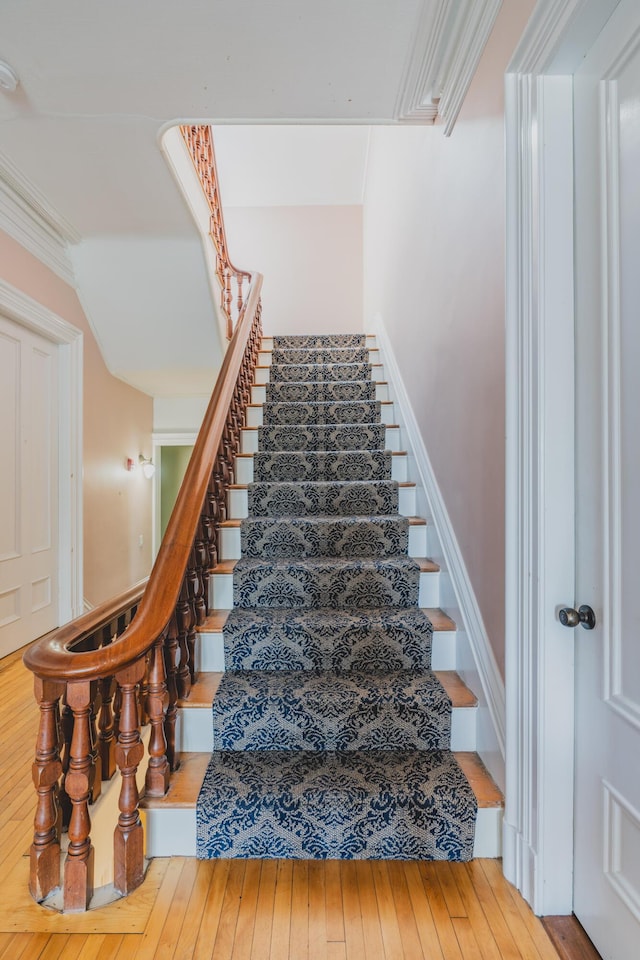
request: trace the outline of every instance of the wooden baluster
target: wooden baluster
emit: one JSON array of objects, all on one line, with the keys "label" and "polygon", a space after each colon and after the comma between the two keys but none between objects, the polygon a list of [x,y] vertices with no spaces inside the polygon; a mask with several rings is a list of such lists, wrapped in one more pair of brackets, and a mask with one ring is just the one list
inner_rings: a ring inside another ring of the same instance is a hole
[{"label": "wooden baluster", "polygon": [[163,797],[169,786],[171,772],[167,756],[167,744],[165,736],[165,714],[169,700],[165,673],[164,650],[166,631],[154,642],[151,652],[147,675],[147,687],[146,710],[151,727],[151,731],[148,749],[149,759],[145,781],[145,792],[147,796]]},{"label": "wooden baluster", "polygon": [[121,692],[119,687],[116,683],[113,701],[113,718],[114,736],[116,743],[118,738],[120,718],[121,702]]},{"label": "wooden baluster", "polygon": [[178,698],[183,699],[188,698],[191,688],[191,670],[189,654],[189,635],[192,629],[193,616],[189,600],[189,591],[186,575],[182,582],[179,598],[176,608],[175,613],[178,630],[178,640],[180,652],[180,659],[177,672],[177,684]]},{"label": "wooden baluster", "polygon": [[65,911],[83,911],[88,908],[93,892],[94,853],[90,835],[91,822],[89,812],[89,803],[95,771],[91,763],[91,729],[92,683],[86,681],[67,684],[67,703],[73,714],[73,731],[71,743],[69,765],[65,780],[65,789],[71,803],[71,815],[68,829],[69,843],[64,870],[64,894],[63,899]]},{"label": "wooden baluster", "polygon": [[60,722],[62,776],[58,798],[60,808],[61,826],[63,830],[67,830],[70,821],[72,806],[66,790],[66,778],[69,767],[71,744],[74,725],[73,712],[68,704],[65,691],[63,698]]},{"label": "wooden baluster", "polygon": [[222,444],[223,448],[223,459],[226,467],[226,471],[228,478],[228,483],[233,485],[234,481],[233,445],[231,431],[228,419],[223,432]]},{"label": "wooden baluster", "polygon": [[136,779],[137,769],[144,755],[144,748],[140,735],[138,720],[137,688],[145,673],[146,662],[143,658],[115,676],[121,691],[122,700],[119,735],[116,750],[116,760],[122,779],[119,801],[120,813],[114,835],[114,888],[123,895],[129,894],[139,886],[144,877],[144,840],[142,823],[139,814],[139,795]]},{"label": "wooden baluster", "polygon": [[203,594],[203,588],[202,579],[199,573],[199,545],[198,540],[194,540],[194,544],[189,557],[186,574],[189,592],[189,601],[192,609],[193,623],[193,628],[197,625],[202,625],[206,616],[206,607]]},{"label": "wooden baluster", "polygon": [[175,729],[176,731],[178,693],[177,674],[179,655],[179,649],[178,630],[176,617],[173,616],[167,629],[164,647],[164,655],[165,673],[168,698],[168,703],[165,716],[165,733],[167,757],[169,765],[173,772],[179,768],[179,759],[177,755]]},{"label": "wooden baluster", "polygon": [[237,274],[237,286],[238,290],[237,299],[237,305],[238,317],[242,311],[243,301],[243,281],[244,277],[243,274]]},{"label": "wooden baluster", "polygon": [[91,764],[95,772],[92,781],[92,787],[90,803],[94,803],[101,794],[102,778],[102,764],[97,725],[97,717],[101,710],[100,689],[98,681],[94,681],[91,685],[91,701],[90,724],[91,746]]},{"label": "wooden baluster", "polygon": [[231,307],[233,296],[231,286],[231,272],[228,268],[225,272],[224,300],[225,306],[225,313],[227,317],[227,339],[231,339],[233,335],[233,324],[231,311]]},{"label": "wooden baluster", "polygon": [[[115,757],[115,741],[113,708],[114,682],[114,677],[101,678],[99,683],[102,706],[99,717],[98,726],[99,749],[101,760],[102,780],[110,780],[116,770]],[[115,622],[103,627],[102,636],[102,647],[108,646],[112,642],[115,631]]]},{"label": "wooden baluster", "polygon": [[209,557],[207,545],[203,535],[204,531],[204,515],[201,516],[193,546],[194,562],[194,568],[198,586],[198,591],[195,601],[196,622],[199,626],[203,624],[208,612],[208,561]]},{"label": "wooden baluster", "polygon": [[40,901],[60,885],[60,857],[59,814],[57,800],[58,781],[62,773],[62,767],[59,751],[59,701],[64,691],[64,684],[34,677],[34,693],[39,706],[40,716],[35,758],[32,768],[32,777],[37,796],[33,841],[30,850],[30,870],[29,889],[35,900]]},{"label": "wooden baluster", "polygon": [[211,514],[211,502],[213,498],[210,488],[206,493],[205,502],[207,509],[207,513],[201,516],[202,541],[204,552],[202,559],[203,566],[202,571],[203,595],[208,614],[210,607],[210,591],[211,577],[210,572],[217,562],[217,552],[215,522],[214,518]]}]

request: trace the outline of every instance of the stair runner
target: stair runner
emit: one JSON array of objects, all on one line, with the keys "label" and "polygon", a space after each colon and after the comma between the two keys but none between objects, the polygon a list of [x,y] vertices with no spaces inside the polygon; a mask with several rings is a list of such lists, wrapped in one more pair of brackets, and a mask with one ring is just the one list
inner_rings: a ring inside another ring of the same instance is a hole
[{"label": "stair runner", "polygon": [[419,566],[408,554],[408,519],[398,514],[398,484],[391,479],[391,454],[387,450],[364,335],[333,335],[320,337],[275,337],[258,452],[254,456],[254,481],[248,488],[249,517],[241,523],[242,556],[234,568],[234,605],[224,628],[225,671],[213,704],[214,748],[197,804],[197,857],[468,860],[472,858],[477,800],[450,750],[451,701],[431,669],[432,626],[418,606]]}]

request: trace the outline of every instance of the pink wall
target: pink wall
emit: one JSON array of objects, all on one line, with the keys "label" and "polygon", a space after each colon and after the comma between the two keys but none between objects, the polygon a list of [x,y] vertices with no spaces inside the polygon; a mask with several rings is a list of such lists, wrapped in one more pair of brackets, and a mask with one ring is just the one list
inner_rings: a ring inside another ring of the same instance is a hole
[{"label": "pink wall", "polygon": [[362,206],[324,206],[237,207],[225,208],[225,221],[231,258],[238,267],[264,273],[263,300],[263,326],[266,334],[357,332],[362,331]]},{"label": "pink wall", "polygon": [[532,0],[512,0],[504,5],[451,138],[445,138],[440,127],[374,127],[372,135],[364,213],[364,243],[365,327],[377,316],[388,333],[471,580],[498,664],[504,670],[504,505],[505,359],[504,246],[505,194],[503,76],[506,65],[533,6]]},{"label": "pink wall", "polygon": [[[84,550],[84,597],[93,605],[113,596],[148,574],[151,563],[151,485],[138,470],[129,474],[124,467],[126,457],[137,459],[140,452],[151,455],[152,399],[112,376],[107,369],[74,290],[9,236],[0,231],[0,271],[2,278],[34,299],[83,332],[83,382],[84,404],[83,444]],[[144,540],[143,548],[138,545],[141,533]]]}]

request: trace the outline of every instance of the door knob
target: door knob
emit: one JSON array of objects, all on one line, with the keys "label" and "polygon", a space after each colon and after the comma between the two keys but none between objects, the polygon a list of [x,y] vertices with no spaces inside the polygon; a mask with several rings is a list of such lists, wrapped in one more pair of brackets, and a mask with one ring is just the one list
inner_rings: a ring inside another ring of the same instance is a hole
[{"label": "door knob", "polygon": [[559,611],[559,619],[562,625],[573,628],[580,624],[586,629],[590,630],[594,629],[596,622],[595,613],[591,607],[587,605],[581,605],[577,611],[572,608],[564,608]]}]

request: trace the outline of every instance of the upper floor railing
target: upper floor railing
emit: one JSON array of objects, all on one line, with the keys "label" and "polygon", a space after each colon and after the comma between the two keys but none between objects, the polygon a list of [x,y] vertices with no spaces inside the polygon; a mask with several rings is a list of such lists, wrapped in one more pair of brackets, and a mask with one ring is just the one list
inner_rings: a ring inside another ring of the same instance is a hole
[{"label": "upper floor railing", "polygon": [[[241,273],[248,283],[227,350],[169,523],[149,579],[120,596],[47,635],[26,651],[23,662],[33,672],[40,719],[33,770],[36,799],[33,842],[30,853],[30,892],[40,902],[61,886],[64,910],[87,910],[94,888],[94,848],[91,838],[92,809],[105,783],[120,774],[118,810],[113,828],[113,884],[124,895],[136,889],[144,878],[144,837],[139,811],[140,790],[153,797],[164,795],[180,762],[175,733],[178,701],[188,697],[196,677],[196,629],[207,615],[209,573],[217,560],[218,527],[226,518],[226,491],[232,477],[261,338],[260,274]],[[190,128],[206,142],[210,129]],[[66,856],[62,858],[62,834],[68,832]]]},{"label": "upper floor railing", "polygon": [[219,185],[211,127],[207,125],[183,125],[180,129],[209,206],[210,214],[210,235],[216,251],[216,272],[220,285],[220,307],[226,318],[226,331],[227,339],[231,339],[235,324],[242,311],[244,302],[244,286],[250,279],[250,274],[235,267],[229,257]]}]

